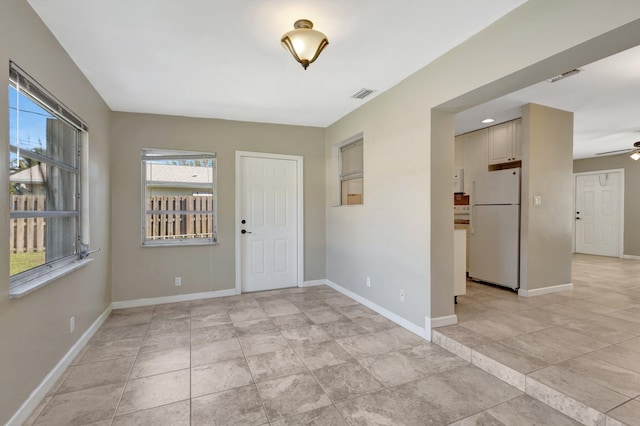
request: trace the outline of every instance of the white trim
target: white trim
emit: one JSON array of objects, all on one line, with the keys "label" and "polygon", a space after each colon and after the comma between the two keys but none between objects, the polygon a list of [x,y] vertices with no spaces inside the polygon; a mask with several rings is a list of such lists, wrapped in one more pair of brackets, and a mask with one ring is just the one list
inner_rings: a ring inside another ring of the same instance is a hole
[{"label": "white trim", "polygon": [[112,309],[120,309],[172,303],[188,301],[204,299],[226,297],[236,295],[236,288],[221,290],[197,293],[193,293],[177,295],[161,297],[139,299],[123,301],[116,301],[112,303]]},{"label": "white trim", "polygon": [[[593,175],[597,175],[605,173],[620,173],[619,200],[619,240],[618,257],[623,258],[624,256],[624,209],[625,187],[625,169],[609,169],[607,170],[597,170],[584,172],[574,173],[573,183],[574,189],[572,204],[573,208],[571,213],[575,215],[576,208],[577,186],[576,179],[578,176]],[[576,247],[576,231],[575,220],[573,220],[573,235],[572,239],[573,245],[573,252],[577,254]]]},{"label": "white trim", "polygon": [[640,256],[633,255],[629,255],[623,254],[622,257],[623,259],[634,260],[640,260]]},{"label": "white trim", "polygon": [[431,328],[422,328],[415,324],[361,296],[327,279],[325,283],[334,289],[356,301],[392,321],[411,332],[429,341],[431,338]]},{"label": "white trim", "polygon": [[301,288],[304,284],[304,190],[303,167],[303,156],[278,154],[254,152],[242,151],[236,151],[235,172],[236,177],[235,184],[235,214],[236,218],[235,231],[235,286],[236,294],[241,294],[242,290],[241,287],[242,277],[241,273],[242,267],[240,230],[242,226],[240,217],[241,197],[241,168],[240,166],[242,157],[266,158],[276,159],[291,160],[296,162],[297,178],[297,251],[297,286]]},{"label": "white trim", "polygon": [[38,406],[72,362],[108,317],[113,308],[110,304],[105,310],[82,335],[41,382],[31,393],[7,423],[6,426],[18,426],[24,423]]},{"label": "white trim", "polygon": [[525,297],[530,297],[559,292],[573,290],[573,283],[566,283],[568,284],[563,284],[534,289],[528,290],[521,288],[518,291],[518,295]]},{"label": "white trim", "polygon": [[314,280],[304,281],[302,287],[308,287],[324,285],[328,285],[328,283],[326,279],[320,279],[318,280]]},{"label": "white trim", "polygon": [[432,318],[430,319],[431,327],[432,328],[442,327],[457,324],[458,320],[457,319],[457,315],[453,314],[454,315],[450,315]]}]

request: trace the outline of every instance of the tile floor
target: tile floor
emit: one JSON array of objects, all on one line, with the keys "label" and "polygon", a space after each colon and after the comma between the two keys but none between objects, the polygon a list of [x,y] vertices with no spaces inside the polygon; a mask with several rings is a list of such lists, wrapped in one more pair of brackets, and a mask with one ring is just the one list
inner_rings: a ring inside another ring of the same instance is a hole
[{"label": "tile floor", "polygon": [[471,363],[585,424],[640,425],[640,261],[582,255],[574,255],[573,276],[574,290],[565,292],[527,298],[521,297],[509,290],[468,281],[467,295],[459,297],[459,303],[456,307],[458,325],[434,329],[433,341],[452,351]]},{"label": "tile floor", "polygon": [[[114,311],[26,423],[40,425],[299,425],[576,425],[573,420],[435,344],[429,343],[328,287],[319,286]],[[576,368],[590,368],[597,358],[590,358]],[[619,390],[629,394],[635,392],[633,383]],[[626,342],[625,350],[633,351],[633,340]]]}]

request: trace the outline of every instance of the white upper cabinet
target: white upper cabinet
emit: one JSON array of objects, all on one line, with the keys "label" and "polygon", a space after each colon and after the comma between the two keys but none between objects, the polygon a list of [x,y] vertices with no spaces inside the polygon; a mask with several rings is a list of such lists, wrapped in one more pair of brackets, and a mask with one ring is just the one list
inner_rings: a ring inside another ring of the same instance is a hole
[{"label": "white upper cabinet", "polygon": [[522,160],[522,142],[521,119],[518,119],[494,126],[488,128],[488,140],[487,144],[488,156],[488,164],[500,164]]},{"label": "white upper cabinet", "polygon": [[472,187],[471,183],[473,176],[479,173],[487,172],[488,168],[487,159],[487,148],[488,129],[483,129],[462,135],[464,148],[463,155],[464,179],[464,185],[465,193],[471,194]]}]

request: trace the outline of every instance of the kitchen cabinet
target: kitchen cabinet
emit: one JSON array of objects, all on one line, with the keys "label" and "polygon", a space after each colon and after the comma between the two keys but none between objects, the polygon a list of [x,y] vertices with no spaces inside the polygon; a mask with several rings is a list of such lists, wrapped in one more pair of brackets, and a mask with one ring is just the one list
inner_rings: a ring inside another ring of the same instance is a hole
[{"label": "kitchen cabinet", "polygon": [[522,160],[522,120],[518,119],[488,128],[488,137],[487,141],[488,161],[488,165],[508,163]]},{"label": "kitchen cabinet", "polygon": [[464,189],[466,194],[472,194],[472,179],[474,175],[488,171],[487,154],[486,149],[488,132],[487,128],[462,135],[463,145]]}]

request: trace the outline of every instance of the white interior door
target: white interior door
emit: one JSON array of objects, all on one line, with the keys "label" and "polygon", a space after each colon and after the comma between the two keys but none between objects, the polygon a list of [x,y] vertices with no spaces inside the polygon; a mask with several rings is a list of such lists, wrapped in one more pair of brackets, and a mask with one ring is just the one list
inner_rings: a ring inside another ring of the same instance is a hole
[{"label": "white interior door", "polygon": [[576,252],[595,255],[620,257],[621,211],[621,191],[622,179],[621,172],[598,172],[600,173],[576,175],[575,212],[575,232]]},{"label": "white interior door", "polygon": [[242,292],[258,291],[297,286],[298,282],[298,208],[298,171],[299,163],[294,159],[268,158],[249,156],[241,156],[239,161],[240,197],[239,213],[240,227],[240,258],[241,288]]}]

